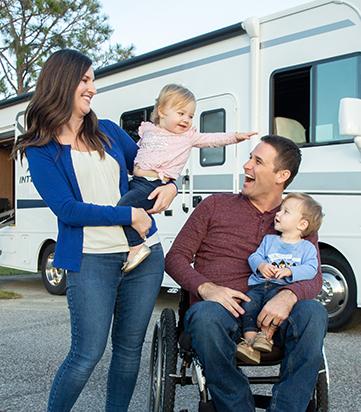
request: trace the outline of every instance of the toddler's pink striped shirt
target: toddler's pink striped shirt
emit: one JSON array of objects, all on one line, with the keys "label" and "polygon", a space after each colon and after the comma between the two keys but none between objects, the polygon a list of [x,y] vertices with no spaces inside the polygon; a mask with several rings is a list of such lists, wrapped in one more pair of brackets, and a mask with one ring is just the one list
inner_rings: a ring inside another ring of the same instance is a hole
[{"label": "toddler's pink striped shirt", "polygon": [[149,122],[142,122],[138,132],[141,139],[138,141],[139,149],[134,163],[143,170],[151,170],[157,172],[161,180],[165,177],[173,179],[178,178],[189,157],[192,147],[204,148],[205,147],[219,147],[235,143],[237,143],[235,133],[199,133],[193,128],[184,133],[180,134],[172,133]]}]

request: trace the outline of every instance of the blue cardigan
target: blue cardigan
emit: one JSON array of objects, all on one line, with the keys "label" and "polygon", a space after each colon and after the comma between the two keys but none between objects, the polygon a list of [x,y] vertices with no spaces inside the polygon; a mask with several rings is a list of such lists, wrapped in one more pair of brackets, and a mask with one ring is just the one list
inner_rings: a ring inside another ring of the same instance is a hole
[{"label": "blue cardigan", "polygon": [[[34,185],[45,202],[57,217],[58,223],[58,235],[55,253],[54,266],[73,271],[80,271],[83,245],[83,226],[98,226],[131,225],[131,206],[101,206],[83,202],[72,162],[70,145],[60,145],[52,141],[46,145],[39,147],[31,146],[26,149],[26,156],[29,163],[29,169]],[[118,162],[120,167],[120,178],[119,187],[122,195],[128,191],[128,170],[132,172],[133,164],[138,148],[135,142],[118,126],[110,120],[99,120],[99,126],[102,132],[106,134],[111,142],[111,147],[105,145],[105,151]],[[154,221],[148,235],[149,237],[157,230]]]}]

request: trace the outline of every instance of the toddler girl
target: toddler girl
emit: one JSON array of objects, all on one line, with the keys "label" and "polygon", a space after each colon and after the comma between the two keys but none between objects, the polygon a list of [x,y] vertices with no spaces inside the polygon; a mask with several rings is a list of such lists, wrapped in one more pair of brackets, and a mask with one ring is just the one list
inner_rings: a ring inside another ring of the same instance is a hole
[{"label": "toddler girl", "polygon": [[[138,132],[140,137],[138,152],[134,162],[134,176],[130,183],[129,190],[120,200],[119,205],[129,205],[147,210],[153,207],[154,201],[147,198],[155,188],[173,181],[178,178],[190,154],[192,147],[217,147],[235,143],[248,139],[255,133],[199,133],[191,126],[196,106],[196,101],[192,92],[181,86],[174,84],[170,84],[163,87],[156,101],[151,118],[153,123],[149,122],[142,122]],[[124,272],[129,272],[142,262],[150,253],[149,247],[145,245],[143,240],[131,226],[124,227],[130,248],[127,261],[122,268]]]}]

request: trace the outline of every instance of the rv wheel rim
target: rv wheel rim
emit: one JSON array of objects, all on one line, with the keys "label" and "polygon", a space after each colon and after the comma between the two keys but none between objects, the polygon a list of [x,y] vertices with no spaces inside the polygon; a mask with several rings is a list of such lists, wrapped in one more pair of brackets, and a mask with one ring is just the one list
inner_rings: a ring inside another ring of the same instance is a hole
[{"label": "rv wheel rim", "polygon": [[54,253],[53,253],[48,256],[45,272],[46,276],[46,277],[49,283],[53,286],[59,286],[60,282],[62,281],[64,274],[64,270],[55,268],[53,265],[54,257]]},{"label": "rv wheel rim", "polygon": [[322,269],[323,281],[322,290],[318,296],[318,300],[324,305],[328,312],[329,318],[335,317],[341,313],[345,308],[347,304],[349,293],[347,282],[342,272],[333,266],[327,265],[322,265]]}]

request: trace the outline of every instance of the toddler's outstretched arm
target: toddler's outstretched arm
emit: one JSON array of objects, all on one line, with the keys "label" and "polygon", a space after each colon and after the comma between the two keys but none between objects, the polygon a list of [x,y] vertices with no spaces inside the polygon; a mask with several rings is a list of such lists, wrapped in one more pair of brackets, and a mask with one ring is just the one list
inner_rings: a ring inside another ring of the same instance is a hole
[{"label": "toddler's outstretched arm", "polygon": [[244,132],[242,133],[236,132],[235,135],[237,142],[240,142],[245,140],[249,140],[251,136],[255,135],[258,133],[256,132]]},{"label": "toddler's outstretched arm", "polygon": [[229,132],[221,133],[223,132],[202,133],[194,132],[192,146],[201,148],[208,147],[221,147],[226,145],[238,143],[244,140],[248,140],[253,135],[257,134],[257,132],[247,132],[243,133],[233,132]]}]

